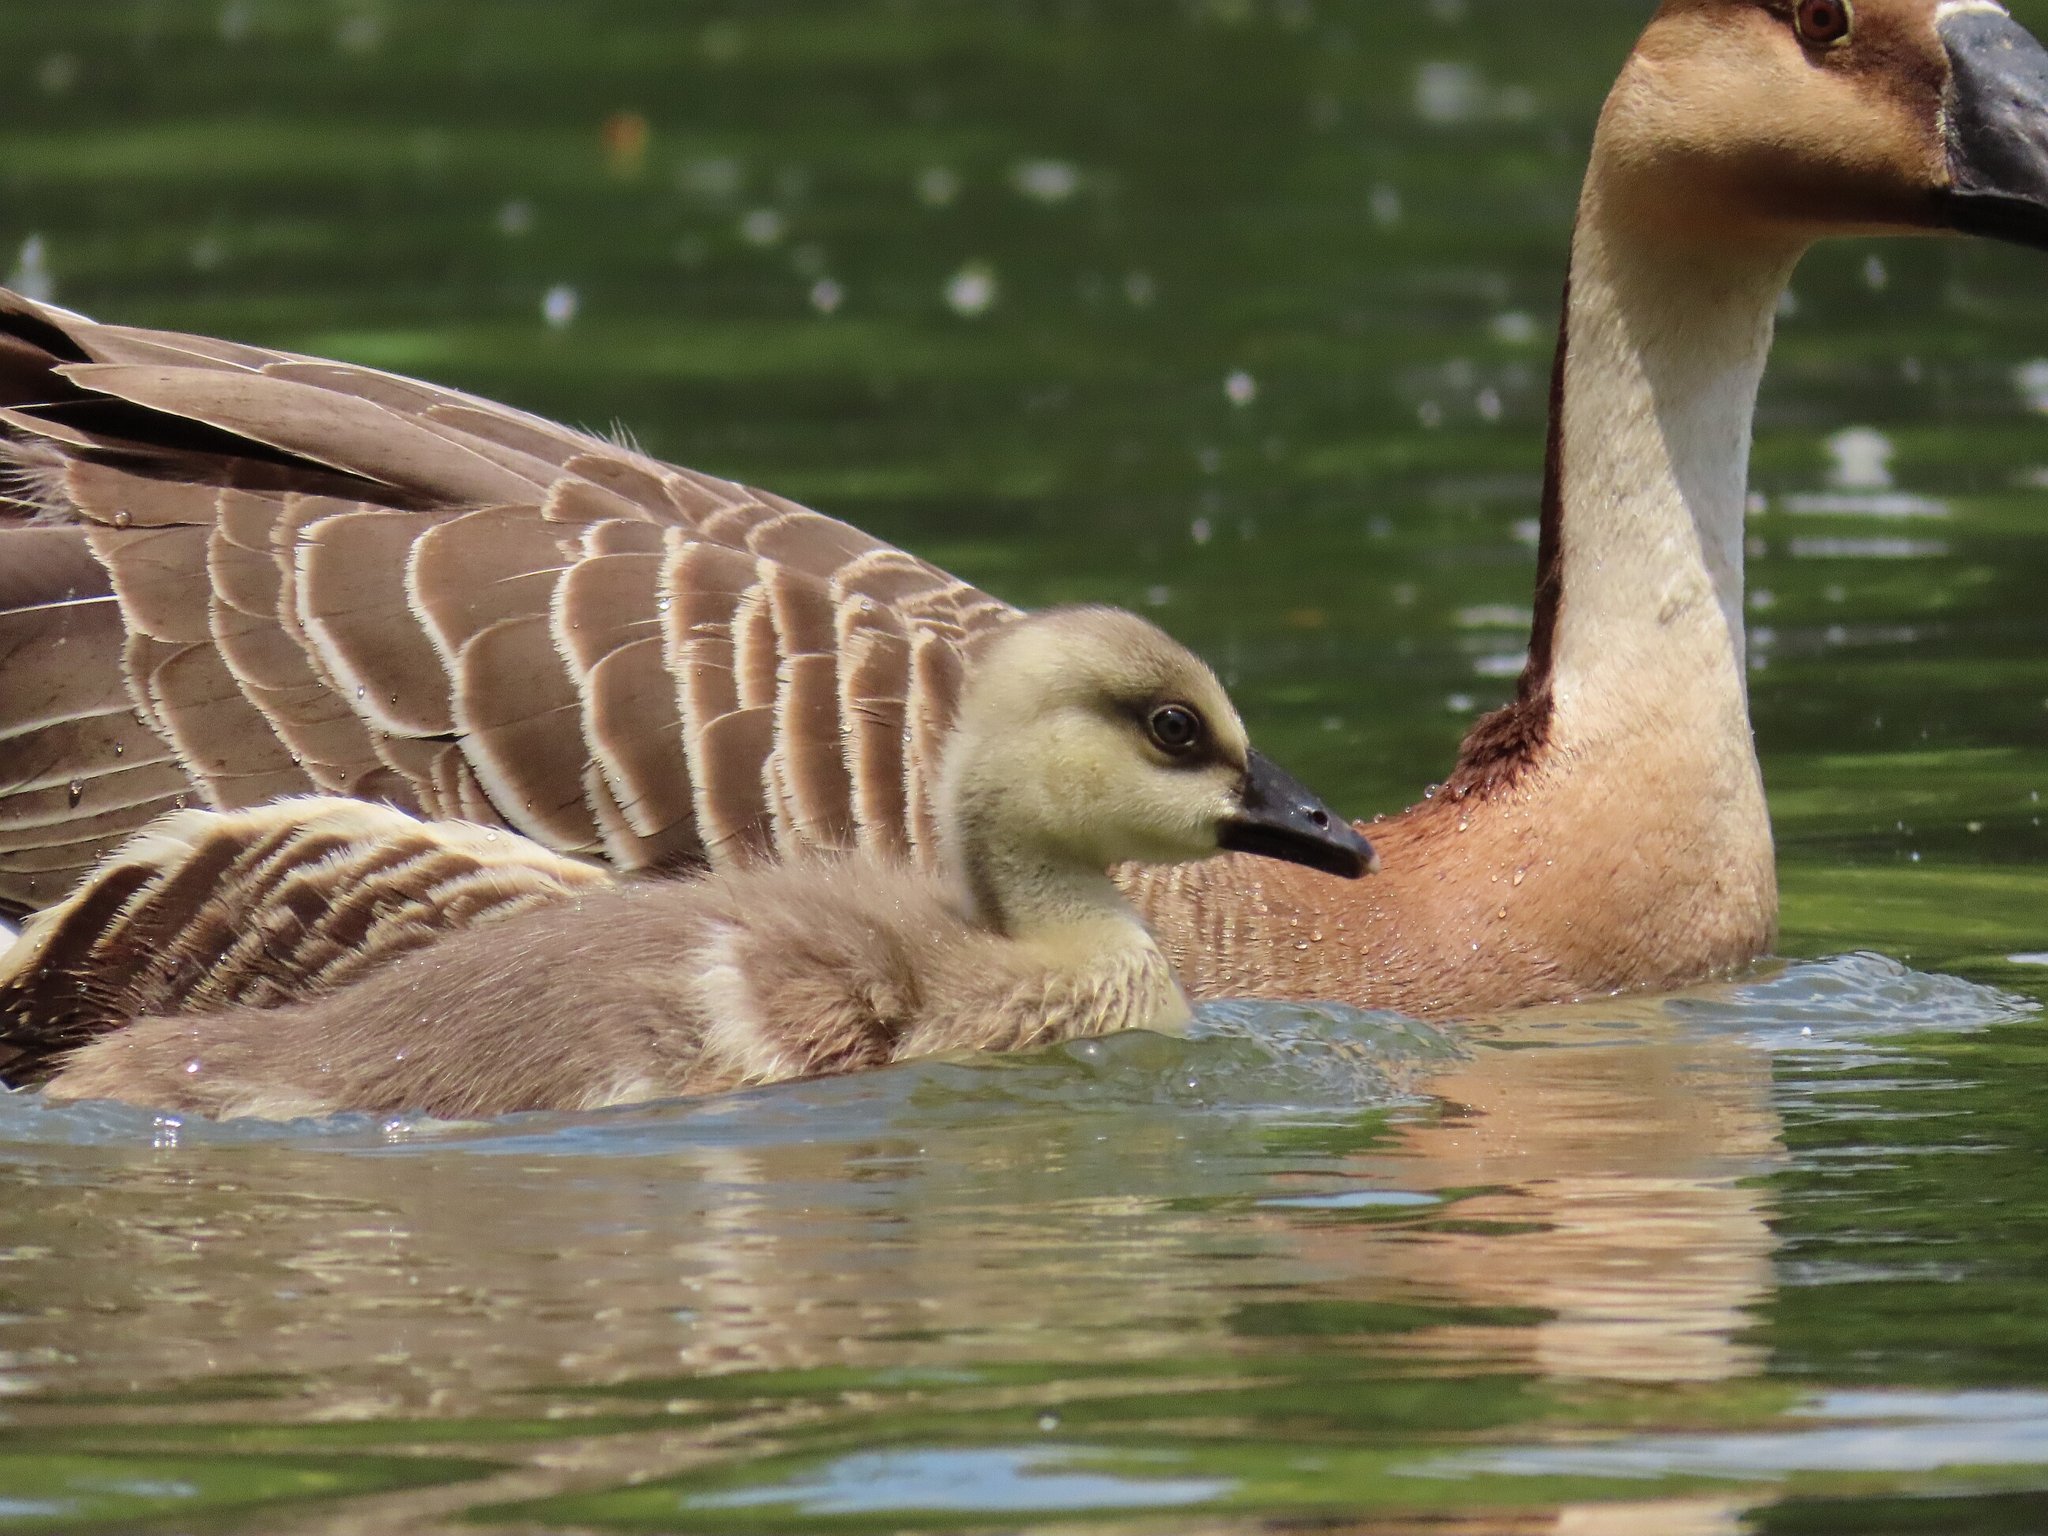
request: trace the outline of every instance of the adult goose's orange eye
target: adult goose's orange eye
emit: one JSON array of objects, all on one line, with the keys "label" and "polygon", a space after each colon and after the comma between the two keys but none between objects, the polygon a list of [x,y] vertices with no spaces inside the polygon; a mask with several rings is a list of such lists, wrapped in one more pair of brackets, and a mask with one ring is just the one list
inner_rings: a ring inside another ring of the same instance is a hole
[{"label": "adult goose's orange eye", "polygon": [[1847,41],[1853,26],[1853,13],[1850,0],[1798,0],[1795,14],[1797,28],[1804,41],[1819,46],[1835,46]]}]

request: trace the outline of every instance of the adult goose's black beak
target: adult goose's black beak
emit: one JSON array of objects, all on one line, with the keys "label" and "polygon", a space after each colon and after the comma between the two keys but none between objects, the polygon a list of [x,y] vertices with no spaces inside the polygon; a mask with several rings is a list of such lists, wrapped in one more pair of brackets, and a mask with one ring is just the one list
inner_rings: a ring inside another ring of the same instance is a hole
[{"label": "adult goose's black beak", "polygon": [[1378,869],[1378,858],[1369,841],[1344,819],[1334,814],[1308,788],[1255,750],[1249,754],[1240,793],[1241,810],[1220,828],[1219,841],[1221,848],[1297,863],[1345,878],[1357,878]]},{"label": "adult goose's black beak", "polygon": [[1944,122],[1951,186],[1941,199],[1947,220],[1960,231],[2048,249],[2048,49],[1989,0],[1951,0],[1936,27],[1950,59],[1951,73]]}]

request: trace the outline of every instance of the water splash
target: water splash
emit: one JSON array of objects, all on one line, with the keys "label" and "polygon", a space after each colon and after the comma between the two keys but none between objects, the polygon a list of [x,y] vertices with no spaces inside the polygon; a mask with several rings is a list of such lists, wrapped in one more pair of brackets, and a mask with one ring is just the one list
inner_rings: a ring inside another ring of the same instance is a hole
[{"label": "water splash", "polygon": [[[1959,978],[1920,972],[1878,954],[1852,954],[1820,961],[1788,963],[1747,979],[1655,998],[1616,998],[1442,1026],[1334,1003],[1225,1000],[1203,1004],[1185,1038],[1134,1031],[1019,1054],[930,1059],[870,1073],[778,1085],[701,1100],[667,1102],[585,1114],[524,1113],[484,1124],[456,1124],[414,1115],[342,1115],[284,1124],[180,1118],[178,1146],[297,1141],[338,1151],[384,1154],[455,1148],[476,1152],[587,1156],[658,1156],[683,1148],[858,1140],[883,1129],[955,1125],[963,1115],[1122,1114],[1144,1110],[1273,1118],[1396,1107],[1425,1099],[1434,1073],[1487,1044],[1560,1045],[1594,1032],[1602,1040],[1681,1029],[1737,1036],[1766,1050],[1854,1056],[1886,1037],[1922,1032],[1973,1030],[2033,1017],[2040,1007],[2025,998]],[[33,1092],[0,1094],[0,1163],[50,1144],[121,1147],[162,1145],[162,1116],[117,1104],[52,1105]]]},{"label": "water splash", "polygon": [[2021,1020],[2039,1013],[2039,1005],[2019,995],[1950,975],[1917,971],[1881,954],[1858,952],[1815,961],[1793,962],[1749,981],[1691,991],[1663,1000],[1664,1009],[1691,1028],[1737,1032],[1770,1049],[1853,1050],[1869,1040],[1911,1033],[1971,1031]]}]

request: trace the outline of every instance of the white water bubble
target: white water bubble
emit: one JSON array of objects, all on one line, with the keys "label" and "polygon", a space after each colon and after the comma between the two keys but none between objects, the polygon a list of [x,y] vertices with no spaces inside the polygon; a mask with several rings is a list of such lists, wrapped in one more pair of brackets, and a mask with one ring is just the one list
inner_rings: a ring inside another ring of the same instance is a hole
[{"label": "white water bubble", "polygon": [[2028,407],[2036,413],[2048,415],[2048,359],[2034,359],[2016,368],[2011,376],[2014,386]]},{"label": "white water bubble", "polygon": [[350,55],[363,56],[375,52],[381,44],[386,33],[383,18],[372,10],[358,10],[342,19],[336,29],[334,42],[339,50]]},{"label": "white water bubble", "polygon": [[1412,97],[1415,114],[1428,125],[1443,127],[1486,121],[1522,121],[1533,115],[1537,105],[1534,93],[1524,86],[1493,86],[1477,66],[1469,62],[1440,60],[1422,63],[1416,70]]},{"label": "white water bubble", "polygon": [[21,243],[15,265],[6,280],[6,286],[34,301],[48,303],[55,298],[56,284],[48,263],[48,247],[41,233],[32,233]]},{"label": "white water bubble", "polygon": [[962,184],[958,174],[947,166],[930,166],[921,171],[915,180],[915,190],[919,201],[928,207],[937,208],[949,206],[958,198]]},{"label": "white water bubble", "polygon": [[580,296],[578,290],[570,284],[560,283],[549,288],[543,297],[541,308],[544,321],[551,328],[559,330],[568,327],[576,318],[580,308]]},{"label": "white water bubble", "polygon": [[979,317],[995,304],[999,291],[999,283],[993,270],[986,262],[970,262],[957,271],[948,281],[944,289],[946,303],[959,315],[970,318]]},{"label": "white water bubble", "polygon": [[1825,446],[1831,461],[1827,479],[1830,485],[1839,490],[1888,490],[1894,483],[1890,463],[1897,450],[1887,434],[1867,426],[1852,426],[1838,431],[1826,440]]},{"label": "white water bubble", "polygon": [[739,234],[745,242],[758,248],[766,248],[779,242],[786,232],[786,221],[778,210],[766,207],[749,210],[739,221]]},{"label": "white water bubble", "polygon": [[1224,384],[1225,397],[1234,406],[1241,408],[1251,405],[1257,399],[1258,387],[1256,380],[1249,372],[1240,369],[1232,371],[1226,378]]},{"label": "white water bubble", "polygon": [[1490,323],[1490,332],[1495,340],[1508,345],[1527,345],[1536,341],[1541,333],[1535,318],[1523,311],[1508,311],[1496,315]]},{"label": "white water bubble", "polygon": [[1079,189],[1081,182],[1079,170],[1069,162],[1048,158],[1022,161],[1013,167],[1010,174],[1011,185],[1020,195],[1048,206],[1069,200]]},{"label": "white water bubble", "polygon": [[38,65],[36,71],[37,84],[46,95],[57,96],[66,94],[77,84],[81,71],[78,55],[67,52],[57,52],[47,55]]},{"label": "white water bubble", "polygon": [[728,156],[702,156],[684,162],[675,173],[675,184],[680,192],[709,201],[724,201],[738,194],[743,181],[743,172],[738,160]]},{"label": "white water bubble", "polygon": [[1468,63],[1452,61],[1431,61],[1418,65],[1413,86],[1413,104],[1416,115],[1427,123],[1442,126],[1471,122],[1483,115],[1486,95],[1484,81],[1476,67]]}]

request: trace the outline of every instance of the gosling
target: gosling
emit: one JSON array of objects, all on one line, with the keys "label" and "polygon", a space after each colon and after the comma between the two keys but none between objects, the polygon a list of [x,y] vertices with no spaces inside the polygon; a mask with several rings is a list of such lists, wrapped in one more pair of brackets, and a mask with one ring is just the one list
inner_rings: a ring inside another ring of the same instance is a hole
[{"label": "gosling", "polygon": [[1151,624],[1121,610],[1081,606],[1024,619],[987,644],[970,675],[942,765],[937,801],[941,874],[866,855],[564,892],[558,900],[450,934],[344,987],[280,1006],[134,1018],[61,1055],[45,1089],[52,1100],[113,1099],[221,1117],[291,1118],[347,1111],[412,1111],[470,1119],[521,1110],[583,1110],[858,1070],[940,1053],[1020,1050],[1124,1029],[1180,1030],[1191,1012],[1165,955],[1110,879],[1115,864],[1185,862],[1236,849],[1356,878],[1377,867],[1367,839],[1249,745],[1241,721],[1211,670]]}]

